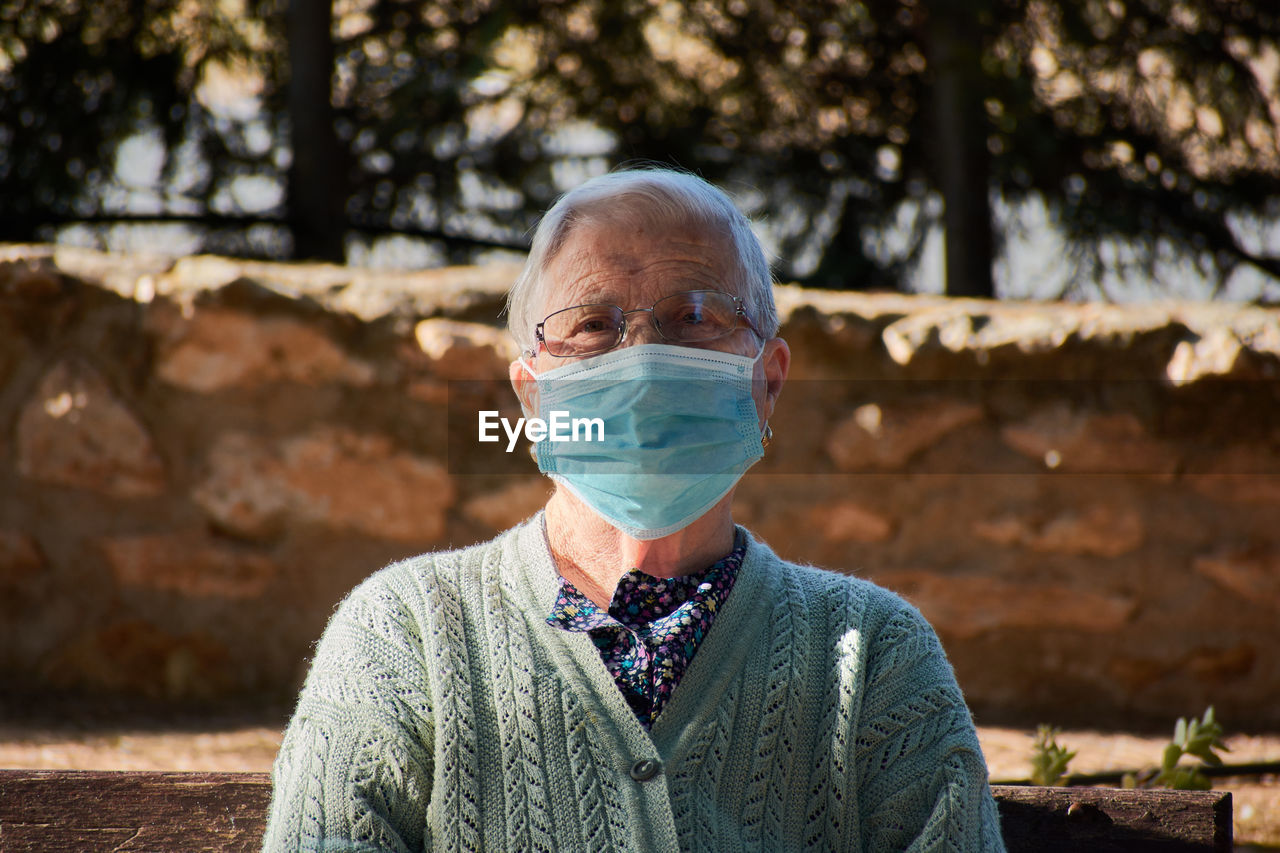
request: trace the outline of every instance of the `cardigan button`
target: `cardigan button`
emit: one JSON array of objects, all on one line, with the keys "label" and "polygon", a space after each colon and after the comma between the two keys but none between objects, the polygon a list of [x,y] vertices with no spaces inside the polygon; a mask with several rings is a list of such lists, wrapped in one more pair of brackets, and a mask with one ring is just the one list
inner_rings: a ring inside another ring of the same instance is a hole
[{"label": "cardigan button", "polygon": [[656,761],[646,759],[635,762],[630,769],[630,777],[639,782],[647,781],[655,777],[661,771],[661,764]]}]

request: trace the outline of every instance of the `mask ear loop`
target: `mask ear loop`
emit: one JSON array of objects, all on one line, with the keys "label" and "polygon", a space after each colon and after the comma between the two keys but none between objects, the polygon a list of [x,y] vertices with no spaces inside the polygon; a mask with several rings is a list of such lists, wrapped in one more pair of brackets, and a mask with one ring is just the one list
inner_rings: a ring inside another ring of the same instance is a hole
[{"label": "mask ear loop", "polygon": [[[539,380],[539,376],[533,369],[532,365],[525,361],[526,358],[532,359],[536,356],[536,352],[526,350],[521,352],[516,361],[534,382],[536,387]],[[522,412],[526,418],[533,416],[536,413],[526,408],[522,399],[519,400]],[[531,445],[530,449],[531,455],[533,452],[533,446]]]},{"label": "mask ear loop", "polygon": [[[773,431],[767,419],[761,432],[761,445],[762,449],[767,449],[773,442]],[[760,349],[753,362],[753,366],[761,361],[767,346],[767,341],[763,338],[752,328],[751,330],[760,342]]]},{"label": "mask ear loop", "polygon": [[539,377],[530,364],[526,363],[525,358],[527,357],[531,359],[535,357],[536,354],[525,350],[517,359],[517,361],[529,376],[535,381],[539,379]]},{"label": "mask ear loop", "polygon": [[757,353],[753,359],[753,364],[760,362],[767,347],[768,339],[764,337],[755,329],[754,325],[745,326],[752,334],[758,342],[759,348]]}]

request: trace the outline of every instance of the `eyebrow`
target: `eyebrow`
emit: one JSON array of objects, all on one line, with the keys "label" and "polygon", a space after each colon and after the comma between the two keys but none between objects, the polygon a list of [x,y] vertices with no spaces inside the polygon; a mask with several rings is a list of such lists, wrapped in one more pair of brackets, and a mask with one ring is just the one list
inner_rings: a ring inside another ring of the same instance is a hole
[{"label": "eyebrow", "polygon": [[[699,291],[714,291],[736,298],[740,298],[738,294],[729,289],[722,280],[715,283],[721,286],[713,286],[709,283],[696,282],[685,279],[679,279],[675,281],[680,286],[658,296],[644,304],[636,307],[648,307],[660,300],[681,293]],[[613,305],[622,308],[626,308],[626,300],[618,299],[618,294],[607,288],[604,292],[576,298],[577,301],[567,301],[563,307],[575,307],[580,305],[603,304]]]}]

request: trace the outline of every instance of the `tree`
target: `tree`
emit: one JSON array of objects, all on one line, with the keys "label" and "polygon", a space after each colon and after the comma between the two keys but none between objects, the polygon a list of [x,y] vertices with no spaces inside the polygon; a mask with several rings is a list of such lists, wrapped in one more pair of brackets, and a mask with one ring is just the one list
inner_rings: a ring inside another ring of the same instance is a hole
[{"label": "tree", "polygon": [[996,81],[991,112],[998,114],[993,142],[1000,151],[999,190],[1013,198],[1036,192],[1050,201],[1057,218],[1089,269],[1104,264],[1100,250],[1118,239],[1137,249],[1135,263],[1148,271],[1164,245],[1218,276],[1219,283],[1241,263],[1280,276],[1280,257],[1274,247],[1250,247],[1237,222],[1280,216],[1280,162],[1276,63],[1280,34],[1280,11],[1273,3],[1229,0],[1132,0],[1073,4],[1029,3],[1023,17],[1006,28],[988,61]]},{"label": "tree", "polygon": [[[495,2],[491,0],[358,0],[338,6],[253,0],[237,15],[228,3],[180,5],[124,0],[82,6],[72,0],[17,0],[0,17],[0,144],[0,172],[0,236],[32,239],[60,222],[120,216],[105,188],[116,146],[141,125],[164,135],[167,179],[184,187],[166,213],[198,217],[210,249],[338,258],[344,243],[406,233],[433,242],[442,261],[468,261],[495,247],[519,247],[537,214],[574,175],[626,160],[650,159],[691,168],[735,191],[772,225],[783,276],[823,287],[897,289],[920,256],[931,228],[946,226],[948,293],[989,294],[1004,234],[991,205],[1041,199],[1068,240],[1083,277],[1123,262],[1150,271],[1164,255],[1189,259],[1221,281],[1243,264],[1280,279],[1280,256],[1246,233],[1248,223],[1275,221],[1280,211],[1279,95],[1280,19],[1267,0],[852,0],[796,4],[767,0]],[[257,81],[260,114],[231,120],[205,107],[199,84],[219,70]],[[286,187],[281,204],[252,212],[228,206],[229,187],[248,174]],[[200,150],[200,180],[181,177],[182,147]],[[263,242],[251,224],[265,220],[288,236]]]},{"label": "tree", "polygon": [[978,12],[989,8],[988,4],[967,3],[956,0],[941,0],[933,5],[924,31],[928,58],[933,67],[929,101],[933,109],[934,177],[944,202],[945,268],[946,293],[957,296],[994,297],[993,268],[994,256],[992,211],[987,191],[992,179],[987,141],[988,130],[984,109],[983,32]]},{"label": "tree", "polygon": [[[1193,260],[1222,279],[1241,263],[1275,276],[1280,258],[1246,242],[1239,221],[1276,219],[1280,185],[1276,70],[1280,17],[1266,4],[1231,0],[1088,0],[1077,2],[994,0],[891,0],[793,5],[737,0],[705,0],[688,6],[626,4],[598,9],[596,31],[615,48],[601,52],[562,26],[557,35],[562,50],[543,52],[573,69],[570,90],[557,94],[618,133],[628,153],[650,156],[671,152],[722,180],[771,185],[762,207],[771,214],[801,210],[788,250],[798,255],[814,230],[827,237],[810,284],[889,286],[917,256],[924,235],[937,216],[927,201],[940,194],[947,212],[949,292],[985,292],[1000,238],[989,234],[989,195],[1015,202],[1032,197],[1045,201],[1087,272],[1096,273],[1107,247],[1119,242],[1133,249],[1133,263],[1148,271],[1164,251]],[[876,245],[877,235],[905,215],[913,238],[895,252]]]},{"label": "tree", "polygon": [[332,3],[309,0],[289,0],[287,11],[288,70],[287,109],[291,157],[287,177],[288,221],[294,242],[293,256],[342,262],[345,258],[345,210],[348,167],[341,142],[336,133],[331,87],[335,64],[334,53]]},{"label": "tree", "polygon": [[[234,211],[218,212],[213,201],[232,178],[263,166],[263,154],[245,142],[241,124],[214,116],[199,98],[200,84],[211,72],[254,65],[267,35],[257,20],[234,16],[228,3],[171,4],[150,0],[102,0],[88,4],[70,0],[15,0],[0,8],[0,237],[11,240],[49,239],[57,227],[72,223],[102,223],[190,215],[157,209],[156,199],[149,199],[145,209],[130,208],[124,189],[113,184],[112,177],[123,142],[140,134],[154,134],[161,141],[160,182],[166,187],[182,184],[185,201],[195,202],[208,229],[244,226]],[[179,154],[199,165],[188,170]]]}]

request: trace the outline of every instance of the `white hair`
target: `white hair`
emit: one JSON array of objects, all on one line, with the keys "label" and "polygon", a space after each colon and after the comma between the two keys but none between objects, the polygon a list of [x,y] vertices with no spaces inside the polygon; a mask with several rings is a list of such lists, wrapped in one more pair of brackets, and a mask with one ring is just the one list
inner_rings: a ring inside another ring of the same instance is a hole
[{"label": "white hair", "polygon": [[728,236],[736,262],[729,282],[740,296],[751,319],[766,338],[776,336],[779,327],[768,260],[748,221],[724,192],[698,176],[686,172],[654,167],[614,171],[591,179],[561,196],[537,224],[526,264],[510,290],[507,302],[508,328],[522,350],[532,352],[535,348],[534,326],[542,319],[548,285],[544,272],[576,226],[619,221],[640,224],[678,224]]}]

